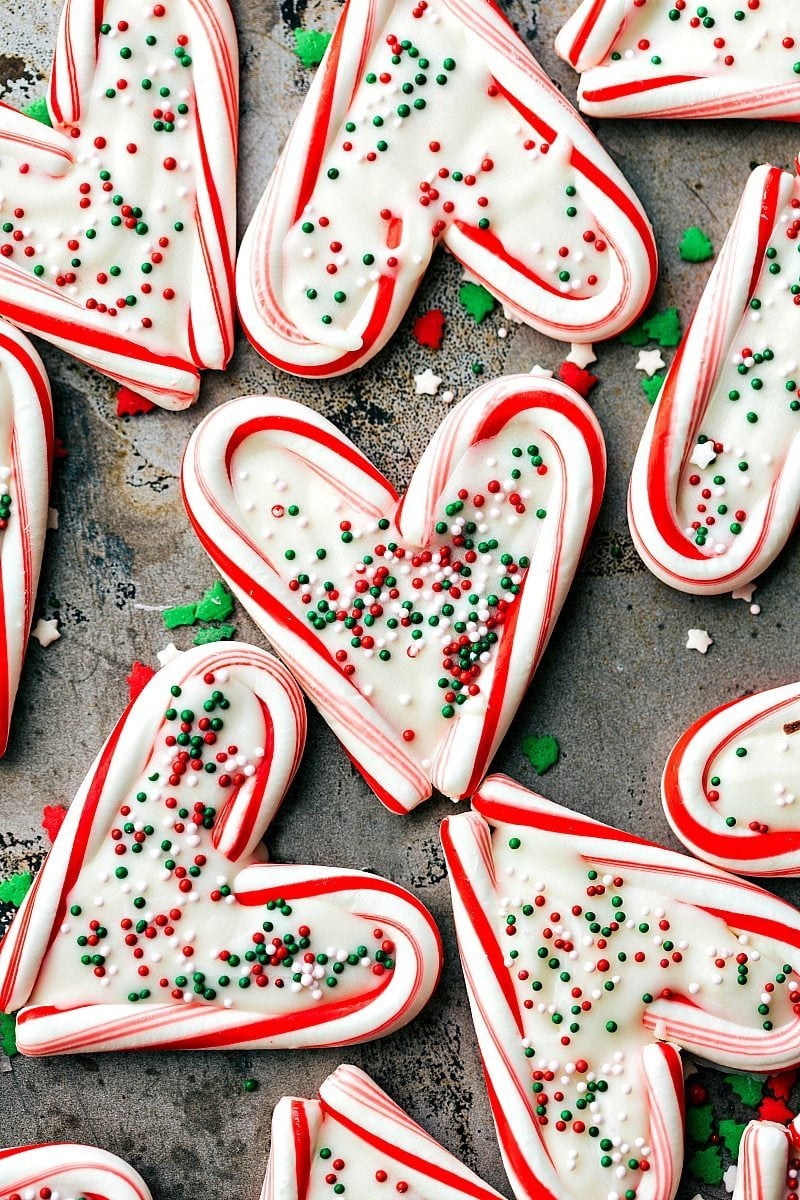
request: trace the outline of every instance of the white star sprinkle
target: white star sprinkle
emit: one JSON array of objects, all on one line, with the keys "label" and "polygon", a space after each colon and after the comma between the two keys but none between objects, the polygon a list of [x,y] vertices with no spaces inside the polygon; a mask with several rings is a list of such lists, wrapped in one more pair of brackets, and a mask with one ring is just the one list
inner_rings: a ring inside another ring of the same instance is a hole
[{"label": "white star sprinkle", "polygon": [[663,369],[666,365],[662,357],[660,349],[656,348],[651,350],[640,350],[638,360],[636,364],[636,369],[645,372],[648,377],[652,377],[658,370]]},{"label": "white star sprinkle", "polygon": [[703,443],[697,443],[694,448],[691,456],[689,460],[690,463],[697,466],[702,469],[706,468],[716,456],[714,443],[709,440]]},{"label": "white star sprinkle", "polygon": [[579,344],[573,343],[565,361],[571,362],[581,369],[585,370],[589,366],[598,360],[594,353],[592,344]]},{"label": "white star sprinkle", "polygon": [[530,375],[539,378],[553,378],[554,372],[545,368],[538,364],[536,364],[530,371]]},{"label": "white star sprinkle", "polygon": [[713,639],[709,636],[707,631],[702,629],[689,629],[687,639],[686,650],[695,650],[705,655],[708,649],[713,643]]},{"label": "white star sprinkle", "polygon": [[419,374],[414,375],[415,391],[417,395],[422,395],[435,396],[441,384],[442,379],[436,376],[430,368]]},{"label": "white star sprinkle", "polygon": [[60,634],[58,630],[58,623],[56,618],[48,619],[40,619],[31,631],[30,636],[38,641],[42,647],[46,647],[60,638]]},{"label": "white star sprinkle", "polygon": [[170,643],[157,653],[156,657],[162,667],[172,661],[181,653],[177,648],[174,643]]},{"label": "white star sprinkle", "polygon": [[732,600],[742,600],[749,604],[751,603],[754,592],[757,586],[755,583],[747,583],[734,590],[731,594]]}]

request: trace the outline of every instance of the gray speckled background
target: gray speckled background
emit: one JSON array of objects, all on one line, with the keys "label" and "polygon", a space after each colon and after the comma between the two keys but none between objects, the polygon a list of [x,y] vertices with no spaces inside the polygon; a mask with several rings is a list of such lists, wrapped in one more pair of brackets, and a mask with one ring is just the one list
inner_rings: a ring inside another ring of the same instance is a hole
[{"label": "gray speckled background", "polygon": [[[158,607],[196,598],[215,576],[186,521],[177,487],[180,456],[190,432],[209,407],[235,395],[271,390],[309,403],[339,423],[396,483],[404,484],[423,446],[447,410],[442,400],[414,396],[413,374],[430,365],[459,397],[469,390],[473,360],[484,362],[486,375],[559,366],[564,349],[527,329],[505,324],[498,312],[479,328],[458,312],[456,264],[438,254],[410,315],[439,304],[449,316],[444,349],[430,353],[410,340],[410,318],[386,351],[355,376],[318,385],[278,375],[241,340],[228,374],[206,376],[196,411],[117,419],[112,384],[45,346],[57,407],[57,427],[70,452],[57,471],[53,503],[61,512],[59,531],[49,533],[37,614],[60,617],[62,639],[47,649],[31,644],[9,752],[0,765],[0,879],[39,860],[45,843],[39,825],[43,804],[69,801],[126,698],[125,675],[135,657],[149,662],[166,642]],[[616,343],[600,348],[593,402],[609,443],[609,483],[597,530],[542,666],[494,765],[528,784],[536,780],[519,747],[525,733],[553,733],[562,745],[562,759],[541,784],[546,796],[674,845],[657,799],[661,767],[672,742],[690,720],[716,702],[797,677],[796,630],[797,545],[785,553],[759,586],[760,617],[727,597],[701,599],[668,591],[640,566],[627,535],[624,500],[629,469],[648,410],[635,369],[636,351]],[[13,1062],[13,1071],[0,1075],[0,1145],[58,1138],[91,1141],[125,1156],[141,1170],[159,1200],[218,1193],[256,1200],[265,1167],[271,1106],[282,1093],[309,1095],[342,1058],[338,1052],[108,1055]],[[346,1051],[442,1142],[506,1193],[457,960],[437,828],[450,803],[436,798],[402,822],[382,809],[312,711],[307,755],[270,840],[273,858],[372,868],[416,889],[441,924],[447,965],[438,996],[411,1027],[388,1040]],[[678,304],[687,319],[711,268],[681,263],[676,248],[685,225],[699,224],[720,246],[752,163],[789,164],[797,148],[793,127],[749,122],[687,124],[607,122],[598,133],[634,184],[654,224],[663,258],[656,305]],[[331,28],[335,0],[232,0],[240,36],[242,81],[240,216],[244,228],[311,77],[292,52],[291,24]],[[0,0],[0,96],[24,104],[42,93],[61,0]],[[571,98],[577,79],[552,51],[553,36],[570,8],[569,0],[505,0],[503,6],[544,67]],[[706,658],[683,649],[689,626],[707,627],[715,643]],[[259,641],[255,627],[237,610],[239,636]],[[242,1081],[257,1078],[259,1091],[244,1095]],[[175,642],[188,646],[191,634],[177,631]],[[784,894],[798,898],[798,887],[782,884]]]}]

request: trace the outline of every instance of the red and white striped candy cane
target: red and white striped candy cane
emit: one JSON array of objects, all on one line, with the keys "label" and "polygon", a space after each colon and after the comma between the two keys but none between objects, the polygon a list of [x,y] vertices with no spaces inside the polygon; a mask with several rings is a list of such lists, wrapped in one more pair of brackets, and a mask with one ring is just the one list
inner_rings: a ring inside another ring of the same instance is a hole
[{"label": "red and white striped candy cane", "polygon": [[331,1185],[325,1179],[333,1162],[340,1163],[336,1175],[346,1187],[372,1188],[384,1185],[393,1192],[410,1193],[424,1200],[453,1200],[465,1196],[473,1200],[499,1200],[499,1195],[422,1129],[360,1069],[345,1064],[337,1068],[320,1086],[318,1100],[284,1097],[275,1108],[272,1120],[271,1154],[260,1200],[322,1200]]},{"label": "red and white striped candy cane", "polygon": [[655,281],[656,251],[648,221],[626,180],[529,53],[492,0],[445,0],[434,10],[421,10],[410,0],[367,0],[346,4],[325,57],[243,241],[237,267],[237,297],[243,325],[259,353],[286,371],[309,376],[339,375],[367,362],[391,337],[407,309],[437,244],[442,244],[519,319],[560,340],[586,342],[608,338],[631,324],[648,301]]},{"label": "red and white striped candy cane", "polygon": [[[466,797],[479,783],[535,671],[567,593],[601,500],[606,472],[602,434],[588,406],[559,382],[514,375],[482,386],[451,411],[426,450],[402,500],[379,471],[329,421],[302,405],[272,397],[241,398],[215,410],[195,432],[184,457],[182,484],[189,517],[206,551],[324,716],[378,797],[395,812],[407,812],[429,796],[433,785],[452,797]],[[349,613],[363,608],[363,595],[372,601],[364,629]],[[366,551],[374,578],[382,580],[368,592]],[[449,678],[464,692],[463,702],[446,686]],[[515,592],[503,562],[514,566]],[[450,652],[452,630],[464,639]],[[341,635],[355,633],[355,651]],[[330,583],[331,601],[318,599]]]},{"label": "red and white striped candy cane", "polygon": [[669,824],[691,852],[710,863],[751,876],[797,876],[800,872],[800,851],[798,847],[800,779],[792,753],[800,724],[800,685],[793,683],[729,702],[701,716],[680,737],[666,762],[662,782],[662,801]]},{"label": "red and white striped candy cane", "polygon": [[4,322],[0,321],[0,490],[11,502],[0,533],[0,705],[0,753],[5,753],[14,702],[30,631],[47,525],[49,487],[53,448],[53,414],[50,387],[42,362],[28,339]]},{"label": "red and white striped candy cane", "polygon": [[201,369],[222,369],[232,354],[236,163],[238,127],[238,71],[236,33],[227,0],[175,0],[167,6],[152,4],[134,17],[121,0],[65,0],[47,98],[52,129],[4,105],[0,107],[0,188],[15,234],[0,246],[0,315],[51,342],[165,408],[185,408],[196,399]]},{"label": "red and white striped candy cane", "polygon": [[800,430],[796,350],[800,311],[782,273],[795,265],[799,188],[795,176],[772,167],[760,167],[751,175],[732,226],[689,329],[672,364],[641,441],[631,477],[628,510],[633,541],[649,568],[664,582],[683,591],[715,594],[735,589],[757,577],[779,553],[793,529],[800,507]]},{"label": "red and white striped candy cane", "polygon": [[795,38],[800,39],[800,22],[795,11],[778,0],[760,0],[756,27],[750,13],[734,16],[734,9],[715,12],[710,23],[698,20],[666,0],[651,0],[646,6],[634,0],[583,0],[555,39],[558,54],[581,74],[578,94],[580,111],[593,116],[689,119],[734,118],[800,120],[800,86],[795,73]]},{"label": "red and white striped candy cane", "polygon": [[299,691],[281,664],[260,649],[232,643],[187,651],[156,674],[122,716],[77,795],[48,857],[0,946],[0,1010],[17,1011],[18,1049],[31,1056],[141,1048],[280,1048],[350,1044],[386,1034],[411,1019],[427,1001],[439,976],[439,937],[429,913],[409,893],[381,877],[345,869],[268,864],[260,841],[297,768],[305,739],[305,716]]},{"label": "red and white striped candy cane", "polygon": [[0,1150],[0,1195],[9,1196],[39,1195],[42,1190],[70,1199],[90,1196],[99,1200],[151,1200],[151,1193],[137,1171],[117,1156],[95,1147],[68,1143],[51,1143]]},{"label": "red and white striped candy cane", "polygon": [[797,1119],[788,1127],[767,1121],[750,1121],[744,1131],[740,1144],[737,1172],[733,1200],[784,1200],[796,1190],[798,1163],[797,1153],[798,1143]]},{"label": "red and white striped candy cane", "polygon": [[[555,805],[503,777],[488,777],[474,798],[472,813],[446,819],[442,828],[461,957],[500,1145],[512,1185],[519,1198],[547,1195],[562,1199],[632,1187],[650,1200],[671,1200],[679,1182],[683,1150],[683,1077],[678,1050],[686,1049],[721,1065],[746,1070],[780,1070],[800,1062],[800,1023],[795,1013],[800,957],[800,918],[794,908],[744,881]],[[591,1125],[610,1146],[628,1145],[621,1160],[603,1160],[588,1130]],[[560,1094],[551,1120],[539,1120],[556,1088]]]}]

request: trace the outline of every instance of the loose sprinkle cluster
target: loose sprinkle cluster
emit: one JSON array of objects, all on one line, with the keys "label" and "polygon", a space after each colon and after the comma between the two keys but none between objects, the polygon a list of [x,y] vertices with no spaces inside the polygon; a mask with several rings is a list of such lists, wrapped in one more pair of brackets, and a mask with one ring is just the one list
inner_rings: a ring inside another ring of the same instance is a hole
[{"label": "loose sprinkle cluster", "polygon": [[242,745],[255,731],[252,694],[222,670],[171,688],[161,733],[143,778],[123,803],[103,845],[83,871],[70,895],[52,960],[46,966],[64,987],[61,971],[74,978],[77,967],[90,994],[108,989],[112,997],[134,1003],[168,1001],[218,1003],[227,1008],[270,1009],[277,1001],[251,999],[265,990],[295,994],[294,1004],[323,1001],[337,988],[349,994],[378,986],[394,970],[394,943],[379,929],[320,900],[288,900],[279,894],[266,900],[261,910],[248,906],[239,917],[215,920],[214,909],[237,904],[230,864],[213,846],[212,835],[222,809],[244,789],[254,787],[259,772],[268,768],[263,745]]},{"label": "loose sprinkle cluster", "polygon": [[47,177],[45,187],[33,164],[6,159],[0,165],[0,253],[3,265],[25,272],[105,320],[113,331],[163,334],[189,299],[191,245],[182,241],[194,218],[194,92],[191,45],[175,6],[155,3],[132,21],[122,0],[109,0],[104,9],[110,19],[100,26],[95,83],[82,124],[65,129],[74,142],[75,164],[64,178]]},{"label": "loose sprinkle cluster", "polygon": [[793,197],[779,219],[777,235],[767,250],[761,273],[742,321],[733,353],[720,372],[693,452],[683,472],[678,495],[679,514],[686,536],[710,555],[724,555],[746,529],[752,506],[768,494],[788,448],[800,430],[800,365],[795,352],[800,331],[800,198]]},{"label": "loose sprinkle cluster", "polygon": [[779,6],[779,15],[765,16],[762,0],[747,0],[739,6],[728,3],[695,4],[687,0],[675,0],[670,8],[658,0],[634,0],[634,15],[625,23],[604,62],[644,62],[651,68],[685,72],[688,55],[693,68],[702,70],[706,74],[725,74],[734,68],[745,74],[765,69],[767,65],[760,60],[769,55],[769,67],[775,67],[771,82],[788,81],[800,73],[800,21],[789,6]]},{"label": "loose sprinkle cluster", "polygon": [[[650,1008],[675,994],[757,1030],[770,1030],[800,1014],[800,988],[789,964],[774,961],[745,934],[736,934],[719,919],[625,877],[590,865],[564,847],[563,839],[502,826],[493,837],[499,884],[497,926],[509,975],[517,995],[524,1031],[520,1052],[530,1064],[530,1106],[550,1155],[590,1194],[606,1196],[610,1200],[634,1200],[651,1163],[650,1132],[638,1054],[655,1036],[645,1025]],[[547,878],[536,875],[545,860],[549,865]]]},{"label": "loose sprinkle cluster", "polygon": [[488,457],[477,446],[460,469],[466,486],[455,485],[441,501],[430,544],[425,549],[406,546],[393,519],[369,520],[318,499],[309,504],[306,477],[287,478],[238,459],[233,470],[243,507],[286,584],[289,602],[329,647],[339,669],[369,697],[379,687],[393,716],[408,713],[402,735],[406,743],[431,736],[430,720],[442,731],[438,718],[449,722],[462,708],[481,711],[488,700],[485,678],[492,668],[504,627],[511,621],[530,566],[529,552],[547,516],[546,502],[552,485],[543,444],[507,441],[500,457]]},{"label": "loose sprinkle cluster", "polygon": [[[581,198],[577,174],[552,144],[521,116],[477,55],[459,21],[434,0],[407,1],[392,8],[392,25],[376,43],[339,131],[322,163],[313,196],[289,236],[286,256],[291,268],[289,294],[296,317],[317,339],[325,339],[325,329],[346,329],[378,281],[394,282],[402,272],[411,281],[425,269],[433,244],[453,226],[494,255],[525,263],[547,288],[579,298],[595,295],[609,277],[607,245]],[[527,211],[521,223],[518,206],[506,198],[519,195],[522,178]],[[562,196],[560,208],[554,211],[553,196]]]}]

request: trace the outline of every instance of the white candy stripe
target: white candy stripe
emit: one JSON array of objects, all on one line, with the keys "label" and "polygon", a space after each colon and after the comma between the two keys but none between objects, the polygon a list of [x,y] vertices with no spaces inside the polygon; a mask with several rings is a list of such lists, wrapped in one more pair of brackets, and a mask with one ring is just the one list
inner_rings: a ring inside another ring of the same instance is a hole
[{"label": "white candy stripe", "polygon": [[[296,323],[287,286],[287,241],[318,181],[311,178],[340,138],[348,109],[363,79],[367,60],[395,14],[402,13],[408,0],[371,0],[345,7],[331,43],[264,194],[243,239],[237,266],[237,294],[243,326],[259,352],[286,370],[299,374],[338,375],[370,359],[393,334],[419,283],[437,240],[442,240],[475,279],[485,284],[520,319],[561,340],[598,341],[626,328],[648,301],[655,271],[655,250],[647,220],[627,182],[491,3],[442,0],[442,12],[432,14],[437,21],[457,21],[468,33],[470,53],[483,54],[491,79],[508,92],[524,123],[532,113],[532,134],[545,130],[558,149],[552,155],[579,179],[581,195],[603,235],[612,262],[608,279],[593,296],[577,298],[567,289],[541,284],[533,260],[521,262],[482,246],[454,219],[438,234],[431,233],[431,223],[415,206],[404,211],[404,199],[398,195],[398,222],[403,226],[396,264],[366,289],[355,316],[347,323],[330,323],[318,334]],[[491,106],[482,114],[477,95],[470,110],[470,123],[486,121],[486,153],[492,152]],[[519,201],[514,211],[525,212],[531,205]]]},{"label": "white candy stripe", "polygon": [[116,1156],[94,1147],[64,1143],[55,1143],[0,1150],[0,1191],[3,1195],[24,1194],[30,1189],[38,1194],[40,1189],[47,1188],[63,1197],[93,1196],[100,1200],[152,1200],[149,1190],[139,1174],[125,1162]]},{"label": "white candy stripe", "polygon": [[46,533],[52,445],[52,403],[49,384],[42,362],[28,339],[0,320],[0,464],[11,470],[7,480],[11,501],[11,512],[7,529],[0,534],[0,608],[2,612],[3,642],[0,652],[4,699],[0,703],[0,753],[5,752],[12,709],[28,640]]},{"label": "white candy stripe", "polygon": [[[288,591],[276,567],[254,541],[231,484],[230,457],[246,432],[260,426],[269,431],[260,434],[292,461],[304,461],[308,467],[307,497],[316,476],[335,481],[336,490],[371,518],[393,512],[397,498],[364,458],[325,418],[293,402],[267,397],[242,398],[213,411],[194,433],[184,458],[182,484],[189,515],[208,553],[385,802],[398,811],[408,811],[430,794],[431,783],[452,797],[466,795],[492,757],[542,655],[572,579],[598,504],[605,471],[605,456],[599,427],[587,406],[563,384],[514,375],[483,386],[450,412],[422,459],[398,512],[398,527],[411,545],[425,547],[431,538],[436,510],[462,459],[473,446],[485,443],[489,455],[494,437],[511,428],[521,441],[541,440],[552,465],[551,520],[538,536],[527,582],[518,598],[512,644],[499,673],[490,677],[492,691],[486,714],[457,716],[444,732],[429,766],[423,767],[393,726],[343,672],[326,646],[293,615]],[[301,421],[305,433],[286,433],[283,424]]]},{"label": "white candy stripe", "polygon": [[[795,177],[783,172],[776,189],[773,168],[760,167],[751,175],[732,226],[695,315],[650,416],[637,453],[631,477],[628,502],[629,522],[635,545],[651,571],[669,585],[687,592],[714,594],[732,590],[758,576],[780,552],[792,530],[800,507],[800,438],[795,436],[768,470],[768,479],[748,501],[749,519],[722,554],[698,549],[678,516],[678,487],[703,426],[722,371],[739,348],[735,341],[752,295],[753,283],[762,267],[765,198],[769,192],[776,215],[775,234],[783,228],[779,219],[796,190]],[[775,314],[765,335],[775,344],[776,360],[792,352],[788,331],[780,341],[780,317]],[[716,396],[717,404],[730,404],[729,400]]]}]

